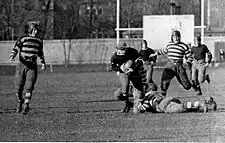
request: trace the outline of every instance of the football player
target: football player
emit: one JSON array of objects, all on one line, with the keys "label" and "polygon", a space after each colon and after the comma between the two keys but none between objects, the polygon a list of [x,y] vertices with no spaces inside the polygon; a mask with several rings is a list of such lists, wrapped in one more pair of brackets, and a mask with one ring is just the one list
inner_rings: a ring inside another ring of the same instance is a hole
[{"label": "football player", "polygon": [[148,47],[146,39],[145,41],[144,39],[141,43],[141,47],[142,47],[140,51],[139,50],[140,57],[143,61],[145,70],[146,70],[146,83],[154,83],[152,78],[153,74],[153,71],[156,60],[156,57],[151,57],[151,58],[149,57],[150,55],[155,53],[154,50]]},{"label": "football player", "polygon": [[134,94],[133,92],[134,100],[134,107],[133,112],[136,113],[138,112],[137,107],[139,100],[144,94],[143,90],[142,75],[140,75],[140,69],[139,71],[140,66],[139,65],[135,63],[135,61],[139,56],[138,51],[135,49],[127,46],[126,43],[122,43],[124,44],[118,46],[117,49],[117,50],[111,58],[111,67],[113,71],[116,71],[120,81],[122,87],[118,89],[114,92],[114,96],[119,100],[122,100],[126,102],[127,103],[129,103],[129,94],[128,96],[129,88],[129,83],[131,82],[134,88]]},{"label": "football player", "polygon": [[[11,61],[14,61],[18,53],[19,57],[19,62],[16,68],[16,94],[18,102],[16,110],[18,114],[19,113],[21,112],[23,107],[24,107],[23,115],[24,113],[24,115],[28,113],[30,108],[29,107],[30,102],[32,95],[32,91],[34,90],[34,86],[36,82],[37,78],[37,58],[38,56],[41,60],[42,66],[42,70],[46,69],[46,65],[44,56],[43,47],[43,40],[36,36],[40,31],[38,23],[31,22],[26,25],[25,24],[25,30],[26,35],[22,37],[16,42],[14,47],[11,52]],[[25,87],[25,95],[23,99],[23,91]]]},{"label": "football player", "polygon": [[188,76],[185,69],[183,65],[183,59],[185,58],[190,68],[193,59],[192,58],[191,52],[190,49],[186,43],[181,42],[181,32],[176,30],[172,32],[171,38],[171,42],[168,43],[166,47],[159,50],[154,54],[151,54],[150,57],[153,57],[159,55],[167,54],[168,56],[168,61],[162,73],[161,80],[161,91],[164,96],[166,96],[171,80],[175,77],[176,77],[178,82],[182,85],[184,89],[188,90],[192,87],[194,88],[189,80]]},{"label": "football player", "polygon": [[[208,83],[210,83],[210,79],[208,74],[206,74],[206,70],[209,65],[210,64],[212,59],[212,55],[211,53],[205,44],[201,44],[201,38],[200,36],[196,36],[195,41],[196,39],[196,45],[191,48],[191,52],[193,56],[192,73],[192,81],[196,88],[195,89],[197,93],[197,95],[202,95],[201,86],[200,88],[200,83],[204,83],[205,79]],[[206,54],[208,58],[207,62],[206,60]]]},{"label": "football player", "polygon": [[158,92],[157,91],[157,87],[155,84],[151,84],[149,87],[148,91],[143,99],[138,106],[138,110],[141,112],[150,111],[148,112],[159,113],[174,113],[193,112],[207,112],[210,110],[214,111],[217,109],[217,105],[213,98],[211,96],[210,99],[206,101],[207,100],[202,101],[198,100],[199,101],[193,101],[183,102],[177,98],[175,97],[166,97],[160,94],[162,93]]}]

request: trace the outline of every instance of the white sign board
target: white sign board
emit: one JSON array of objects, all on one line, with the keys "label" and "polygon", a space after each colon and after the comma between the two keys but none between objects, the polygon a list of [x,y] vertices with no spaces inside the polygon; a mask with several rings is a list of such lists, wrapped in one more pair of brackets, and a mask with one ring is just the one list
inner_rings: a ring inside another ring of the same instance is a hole
[{"label": "white sign board", "polygon": [[165,47],[170,40],[171,42],[171,34],[173,30],[179,30],[181,33],[181,41],[187,44],[193,44],[194,38],[194,15],[152,15],[150,16],[143,16],[143,39],[146,40],[147,40],[148,44],[149,47],[155,49],[160,49]]}]

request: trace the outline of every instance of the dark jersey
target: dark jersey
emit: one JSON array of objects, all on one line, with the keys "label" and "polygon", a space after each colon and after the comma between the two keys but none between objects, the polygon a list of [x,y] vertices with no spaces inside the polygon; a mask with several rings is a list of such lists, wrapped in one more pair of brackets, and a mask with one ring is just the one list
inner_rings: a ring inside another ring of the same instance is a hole
[{"label": "dark jersey", "polygon": [[132,48],[126,48],[125,50],[125,54],[123,55],[118,55],[116,51],[113,56],[111,58],[111,66],[112,70],[122,72],[120,68],[121,65],[129,60],[135,61],[139,56],[138,51],[136,49]]},{"label": "dark jersey", "polygon": [[21,62],[30,64],[31,63],[36,64],[37,60],[37,57],[40,57],[42,63],[46,62],[44,60],[43,44],[43,40],[37,37],[33,37],[28,35],[29,36],[24,36],[19,39],[16,43],[13,49],[12,50],[11,55],[12,59],[13,57],[14,59],[18,52],[19,54],[19,58]]},{"label": "dark jersey", "polygon": [[206,54],[209,54],[207,55],[211,54],[211,53],[207,47],[206,45],[202,44],[199,46],[193,46],[191,50],[191,52],[193,55],[194,59],[198,60],[203,59],[205,59]]},{"label": "dark jersey", "polygon": [[154,61],[155,63],[156,59],[156,56],[154,57],[149,58],[150,55],[155,53],[153,49],[149,48],[148,48],[144,50],[142,48],[139,52],[140,57],[145,61]]}]

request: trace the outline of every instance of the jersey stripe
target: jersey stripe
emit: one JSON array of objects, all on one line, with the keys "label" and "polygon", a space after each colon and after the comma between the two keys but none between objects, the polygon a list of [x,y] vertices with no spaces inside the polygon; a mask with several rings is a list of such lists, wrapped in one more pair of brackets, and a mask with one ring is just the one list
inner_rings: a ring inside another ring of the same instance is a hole
[{"label": "jersey stripe", "polygon": [[39,56],[41,58],[41,62],[45,62],[44,58],[43,47],[43,42],[40,38],[28,36],[23,36],[25,37],[20,38],[16,43],[11,53],[11,57],[14,58],[17,54],[19,50],[19,56],[28,62],[30,62],[31,58],[33,61],[34,59],[36,60],[31,62],[36,62],[37,57]]},{"label": "jersey stripe", "polygon": [[191,53],[189,47],[185,44],[182,42],[181,42],[177,44],[173,43],[169,43],[166,47],[167,48],[160,49],[158,52],[159,55],[166,54],[167,54],[169,59],[174,60],[183,60],[184,56],[188,61],[193,61],[191,60],[192,56],[191,58]]}]

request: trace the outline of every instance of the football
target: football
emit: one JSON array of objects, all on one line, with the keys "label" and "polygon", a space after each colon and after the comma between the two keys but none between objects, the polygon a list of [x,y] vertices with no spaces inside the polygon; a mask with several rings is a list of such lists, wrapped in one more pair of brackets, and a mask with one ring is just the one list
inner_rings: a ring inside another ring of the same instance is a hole
[{"label": "football", "polygon": [[132,67],[134,62],[132,60],[128,60],[125,64],[125,68],[131,68]]}]

